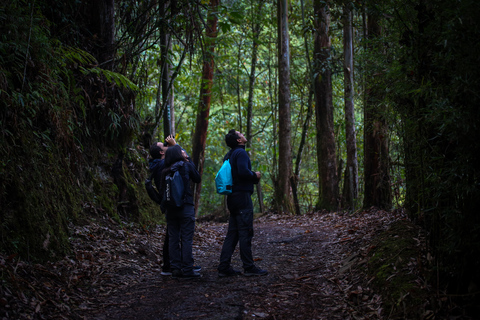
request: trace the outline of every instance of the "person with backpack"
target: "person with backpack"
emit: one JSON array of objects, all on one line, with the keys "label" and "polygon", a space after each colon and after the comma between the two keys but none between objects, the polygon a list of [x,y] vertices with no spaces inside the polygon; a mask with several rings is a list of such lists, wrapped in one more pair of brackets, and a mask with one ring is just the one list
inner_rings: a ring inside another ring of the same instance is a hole
[{"label": "person with backpack", "polygon": [[[148,159],[150,176],[147,180],[153,181],[155,186],[153,193],[157,193],[153,198],[149,190],[149,196],[160,205],[162,213],[166,214],[166,208],[161,203],[161,197],[159,191],[161,187],[162,172],[165,167],[165,153],[168,147],[176,145],[176,142],[172,134],[165,139],[165,142],[157,142],[152,144],[149,150],[150,156],[149,161]],[[161,274],[163,276],[171,276],[172,272],[170,264],[169,247],[169,243],[168,228],[167,228],[162,249],[163,262]],[[201,271],[201,266],[194,266],[194,271]]]},{"label": "person with backpack", "polygon": [[225,137],[225,141],[230,150],[224,157],[223,161],[229,160],[231,167],[231,173],[233,181],[232,193],[227,196],[227,204],[230,214],[227,234],[224,240],[220,257],[220,262],[217,269],[219,277],[224,277],[240,275],[241,271],[235,270],[231,265],[231,259],[236,247],[239,242],[240,254],[242,262],[245,276],[260,276],[267,275],[268,271],[257,268],[254,263],[252,252],[253,224],[253,204],[251,198],[254,189],[253,185],[258,183],[261,177],[261,173],[252,171],[250,158],[245,148],[246,139],[242,133],[232,129],[228,133]]},{"label": "person with backpack", "polygon": [[[165,167],[165,153],[169,146],[172,146],[176,144],[175,140],[172,136],[168,136],[164,143],[158,142],[152,144],[149,150],[150,154],[149,165],[149,170],[151,174],[150,180],[153,180],[157,191],[160,190],[161,184],[161,178],[162,172]],[[161,275],[165,275],[166,276],[171,275],[170,259],[169,254],[169,243],[168,230],[166,230],[165,235],[164,242],[162,250],[163,262]],[[162,212],[165,212],[165,208],[161,207]],[[157,201],[159,200],[151,198],[152,200]]]},{"label": "person with backpack", "polygon": [[190,187],[190,180],[194,183],[200,183],[201,179],[200,175],[195,166],[182,148],[176,144],[167,149],[165,155],[165,168],[162,173],[160,192],[163,197],[162,203],[166,210],[167,227],[169,238],[169,246],[170,262],[173,278],[196,278],[201,276],[194,268],[193,250],[192,248],[195,225],[195,214],[192,190]]}]

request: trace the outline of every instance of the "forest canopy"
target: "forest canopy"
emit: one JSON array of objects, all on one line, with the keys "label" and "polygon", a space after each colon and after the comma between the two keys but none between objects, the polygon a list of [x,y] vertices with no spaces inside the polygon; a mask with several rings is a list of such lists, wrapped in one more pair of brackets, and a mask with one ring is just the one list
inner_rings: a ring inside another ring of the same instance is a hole
[{"label": "forest canopy", "polygon": [[194,0],[96,1],[0,0],[0,159],[1,251],[34,260],[54,259],[69,252],[69,224],[80,224],[88,215],[106,215],[117,220],[144,224],[161,223],[164,217],[144,191],[149,146],[171,134],[192,157],[203,179],[194,192],[198,216],[224,215],[224,197],[216,194],[213,180],[227,150],[223,137],[230,128],[245,133],[253,168],[263,173],[254,202],[255,210],[297,214],[378,207],[385,210],[406,209],[410,219],[423,227],[441,281],[456,284],[455,290],[464,293],[471,284],[478,284],[480,243],[479,188],[480,77],[479,70],[480,3],[474,0],[450,1],[343,0],[247,1]]}]

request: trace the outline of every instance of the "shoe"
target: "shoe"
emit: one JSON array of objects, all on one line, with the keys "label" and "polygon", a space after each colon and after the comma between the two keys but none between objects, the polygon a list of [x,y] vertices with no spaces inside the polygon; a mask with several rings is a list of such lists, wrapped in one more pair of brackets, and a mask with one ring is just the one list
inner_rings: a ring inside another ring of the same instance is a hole
[{"label": "shoe", "polygon": [[203,267],[199,266],[194,265],[193,267],[193,271],[195,272],[199,272],[203,269],[201,268]]},{"label": "shoe", "polygon": [[161,273],[162,276],[172,276],[172,274],[171,270],[162,270]]},{"label": "shoe", "polygon": [[241,271],[236,270],[230,267],[229,269],[223,270],[218,272],[219,277],[225,277],[236,276],[241,274]]},{"label": "shoe", "polygon": [[268,274],[268,271],[266,270],[259,269],[256,267],[254,267],[248,270],[245,270],[244,275],[247,276],[263,276]]}]

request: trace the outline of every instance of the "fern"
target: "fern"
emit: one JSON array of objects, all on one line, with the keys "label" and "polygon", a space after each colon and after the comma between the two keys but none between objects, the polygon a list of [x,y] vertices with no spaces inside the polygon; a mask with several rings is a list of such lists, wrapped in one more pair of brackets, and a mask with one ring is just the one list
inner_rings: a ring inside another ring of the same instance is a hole
[{"label": "fern", "polygon": [[132,90],[133,91],[138,91],[139,89],[137,85],[133,83],[133,82],[123,75],[118,73],[103,69],[96,67],[87,69],[87,68],[80,67],[82,73],[86,74],[93,73],[99,75],[103,75],[109,82],[114,83],[118,86],[121,87]]},{"label": "fern", "polygon": [[59,42],[57,42],[57,53],[64,58],[65,64],[71,63],[85,65],[96,65],[97,61],[94,56],[87,52],[78,48],[63,45]]}]

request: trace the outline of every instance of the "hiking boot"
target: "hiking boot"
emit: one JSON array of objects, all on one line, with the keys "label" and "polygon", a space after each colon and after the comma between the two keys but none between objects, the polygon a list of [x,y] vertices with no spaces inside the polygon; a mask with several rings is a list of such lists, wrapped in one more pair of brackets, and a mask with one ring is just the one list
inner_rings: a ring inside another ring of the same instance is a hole
[{"label": "hiking boot", "polygon": [[195,272],[199,272],[203,269],[201,268],[203,267],[199,266],[194,265],[193,267],[193,271]]},{"label": "hiking boot", "polygon": [[247,276],[263,276],[268,274],[268,272],[267,270],[263,270],[256,267],[254,267],[247,270],[245,270],[244,275]]},{"label": "hiking boot", "polygon": [[241,271],[236,270],[231,267],[229,269],[223,270],[218,272],[219,277],[225,277],[236,276],[241,274]]}]

